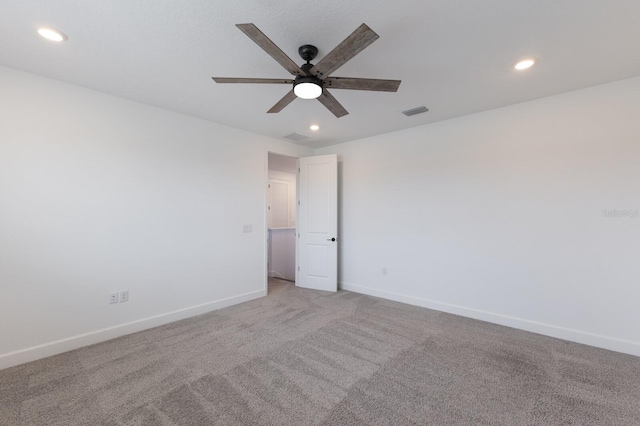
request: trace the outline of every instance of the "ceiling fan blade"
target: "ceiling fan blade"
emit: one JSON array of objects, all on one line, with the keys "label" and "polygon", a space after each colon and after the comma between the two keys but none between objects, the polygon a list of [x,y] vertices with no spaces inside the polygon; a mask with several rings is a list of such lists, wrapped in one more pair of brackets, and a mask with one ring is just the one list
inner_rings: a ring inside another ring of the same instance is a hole
[{"label": "ceiling fan blade", "polygon": [[290,58],[274,43],[252,23],[235,25],[279,63],[289,72],[294,75],[306,75],[297,64]]},{"label": "ceiling fan blade", "polygon": [[317,99],[338,118],[349,114],[343,106],[325,89],[322,94]]},{"label": "ceiling fan blade", "polygon": [[279,101],[269,110],[268,109],[267,113],[277,113],[279,112],[292,102],[292,101],[296,99],[297,97],[293,91],[294,90],[291,90]]},{"label": "ceiling fan blade", "polygon": [[217,83],[250,83],[273,84],[293,84],[293,80],[289,79],[278,79],[256,78],[231,78],[215,77],[211,78]]},{"label": "ceiling fan blade", "polygon": [[365,24],[363,24],[331,51],[310,70],[311,74],[321,79],[325,78],[375,41],[379,36]]},{"label": "ceiling fan blade", "polygon": [[395,92],[398,90],[401,80],[370,79],[360,78],[329,77],[324,80],[324,86],[333,89],[346,89],[359,90],[376,91]]}]

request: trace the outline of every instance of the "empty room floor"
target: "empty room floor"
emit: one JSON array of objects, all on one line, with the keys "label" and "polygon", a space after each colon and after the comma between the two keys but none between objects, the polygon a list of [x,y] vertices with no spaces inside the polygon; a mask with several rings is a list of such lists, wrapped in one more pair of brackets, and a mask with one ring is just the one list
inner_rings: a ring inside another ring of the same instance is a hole
[{"label": "empty room floor", "polygon": [[0,371],[0,425],[106,425],[416,425],[435,424],[548,425],[563,424],[602,425],[640,425],[640,358],[634,357],[435,311],[344,291],[333,294],[302,289],[280,283],[272,285],[267,297],[27,364]]}]

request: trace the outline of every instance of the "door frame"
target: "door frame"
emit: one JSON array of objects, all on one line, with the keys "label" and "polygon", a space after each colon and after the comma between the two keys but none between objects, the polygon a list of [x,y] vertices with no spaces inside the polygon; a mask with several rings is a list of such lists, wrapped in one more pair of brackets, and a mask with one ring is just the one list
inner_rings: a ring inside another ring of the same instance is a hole
[{"label": "door frame", "polygon": [[[263,240],[264,244],[263,257],[263,277],[264,275],[263,288],[264,296],[268,295],[268,265],[269,233],[268,229],[269,222],[268,218],[269,192],[269,154],[296,159],[297,163],[301,156],[298,155],[282,153],[277,151],[270,150],[266,150],[265,156],[264,179],[263,207],[264,233]],[[298,206],[299,190],[299,174],[296,169],[296,182],[295,205],[297,210]],[[296,257],[296,278],[297,276],[297,261],[298,238],[296,238],[296,251],[295,249]]]}]

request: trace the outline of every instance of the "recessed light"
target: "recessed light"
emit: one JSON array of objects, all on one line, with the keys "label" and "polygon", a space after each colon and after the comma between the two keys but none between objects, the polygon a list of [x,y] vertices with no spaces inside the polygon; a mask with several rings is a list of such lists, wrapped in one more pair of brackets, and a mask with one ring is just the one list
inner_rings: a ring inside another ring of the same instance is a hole
[{"label": "recessed light", "polygon": [[522,60],[515,64],[514,68],[517,70],[523,70],[527,69],[531,67],[535,64],[535,60],[530,58]]},{"label": "recessed light", "polygon": [[315,131],[319,130],[320,126],[319,128],[319,125],[314,124],[310,126],[310,130]]},{"label": "recessed light", "polygon": [[58,30],[48,27],[43,27],[38,29],[38,32],[42,37],[51,41],[60,42],[68,40],[68,36],[62,32]]}]

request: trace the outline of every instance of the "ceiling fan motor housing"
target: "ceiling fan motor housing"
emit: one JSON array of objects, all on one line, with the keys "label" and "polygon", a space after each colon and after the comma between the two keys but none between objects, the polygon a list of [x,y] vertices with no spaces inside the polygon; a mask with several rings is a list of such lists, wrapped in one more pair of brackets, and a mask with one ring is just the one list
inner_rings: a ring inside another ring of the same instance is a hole
[{"label": "ceiling fan motor housing", "polygon": [[305,74],[295,78],[293,85],[293,89],[296,96],[305,99],[314,99],[320,96],[323,92],[323,81],[312,75],[310,71],[314,66],[309,62],[316,57],[318,50],[314,45],[301,45],[298,51],[301,57],[307,62],[299,67]]},{"label": "ceiling fan motor housing", "polygon": [[301,45],[298,50],[299,54],[307,63],[311,61],[317,56],[318,52],[318,48],[312,45]]}]

